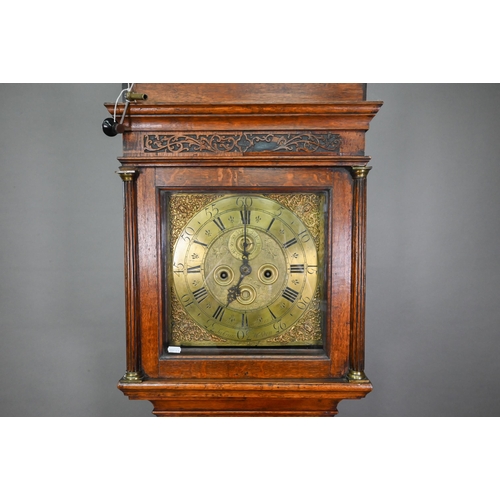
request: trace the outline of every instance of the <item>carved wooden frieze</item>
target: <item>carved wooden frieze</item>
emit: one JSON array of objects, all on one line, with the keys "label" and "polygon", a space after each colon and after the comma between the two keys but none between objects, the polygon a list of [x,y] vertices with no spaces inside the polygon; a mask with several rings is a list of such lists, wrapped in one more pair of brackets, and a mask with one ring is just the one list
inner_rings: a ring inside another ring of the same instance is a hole
[{"label": "carved wooden frieze", "polygon": [[143,139],[144,153],[152,153],[172,155],[194,153],[212,155],[228,154],[277,153],[281,154],[286,153],[320,153],[327,154],[338,153],[341,145],[341,135],[328,132],[305,131],[285,132],[269,132],[263,131],[255,132],[221,132],[152,134],[144,134]]}]

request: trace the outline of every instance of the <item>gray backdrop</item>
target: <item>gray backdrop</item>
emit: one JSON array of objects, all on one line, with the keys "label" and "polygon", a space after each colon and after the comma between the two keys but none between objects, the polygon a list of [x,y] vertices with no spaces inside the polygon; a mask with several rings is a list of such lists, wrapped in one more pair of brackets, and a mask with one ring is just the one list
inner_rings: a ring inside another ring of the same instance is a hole
[{"label": "gray backdrop", "polygon": [[[343,401],[339,406],[340,416],[500,416],[500,402],[496,379],[500,350],[498,293],[500,278],[497,256],[500,245],[500,174],[497,164],[500,153],[500,84],[368,84],[368,99],[385,101],[368,134],[366,153],[374,158],[368,181],[368,247],[367,262],[366,371],[375,388],[363,401]],[[151,403],[128,400],[115,386],[125,369],[125,338],[123,278],[122,183],[116,172],[122,137],[108,138],[101,131],[102,120],[109,115],[102,104],[116,99],[122,84],[1,84],[0,99],[0,416],[151,416]]]}]

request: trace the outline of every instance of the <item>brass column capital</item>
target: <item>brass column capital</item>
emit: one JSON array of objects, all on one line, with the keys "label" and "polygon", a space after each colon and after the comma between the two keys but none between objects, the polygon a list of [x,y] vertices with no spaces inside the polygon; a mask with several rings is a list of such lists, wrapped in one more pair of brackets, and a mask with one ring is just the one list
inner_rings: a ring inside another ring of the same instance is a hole
[{"label": "brass column capital", "polygon": [[133,181],[137,177],[139,173],[138,170],[120,170],[116,172],[121,178],[123,182],[129,182]]},{"label": "brass column capital", "polygon": [[351,174],[354,179],[362,179],[366,178],[369,172],[372,168],[371,166],[353,166],[351,167],[350,168]]}]

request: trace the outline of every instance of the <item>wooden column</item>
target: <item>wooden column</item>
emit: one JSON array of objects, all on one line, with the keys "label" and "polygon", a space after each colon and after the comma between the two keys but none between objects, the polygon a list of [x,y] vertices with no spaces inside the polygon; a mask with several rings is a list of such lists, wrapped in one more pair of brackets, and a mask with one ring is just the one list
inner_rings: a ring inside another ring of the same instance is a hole
[{"label": "wooden column", "polygon": [[140,362],[139,319],[138,294],[138,279],[137,264],[138,260],[137,249],[137,193],[136,182],[138,170],[122,170],[117,172],[124,182],[123,198],[124,214],[124,264],[125,286],[126,332],[126,345],[127,359],[126,373],[119,382],[141,382],[143,378]]},{"label": "wooden column", "polygon": [[350,366],[348,376],[349,382],[367,382],[368,380],[364,372],[365,344],[365,291],[366,269],[366,215],[367,211],[366,198],[366,181],[370,166],[355,166],[350,169],[354,180],[353,189],[353,212],[352,263],[351,321],[350,354],[349,358]]}]

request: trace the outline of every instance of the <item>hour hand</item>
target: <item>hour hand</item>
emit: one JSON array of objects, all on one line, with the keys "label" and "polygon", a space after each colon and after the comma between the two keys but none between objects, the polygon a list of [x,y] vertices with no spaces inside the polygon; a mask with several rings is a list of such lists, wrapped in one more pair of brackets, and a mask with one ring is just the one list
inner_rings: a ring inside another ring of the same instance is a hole
[{"label": "hour hand", "polygon": [[242,281],[245,277],[251,273],[252,269],[248,262],[248,259],[244,258],[243,263],[240,267],[240,277],[237,284],[233,286],[228,289],[228,301],[227,306],[238,297],[239,297],[241,292],[240,289],[240,285]]},{"label": "hour hand", "polygon": [[227,298],[227,305],[226,307],[230,305],[230,303],[237,299],[240,295],[240,290],[238,285],[229,288]]},{"label": "hour hand", "polygon": [[240,296],[241,292],[239,287],[245,275],[241,275],[237,284],[229,288],[227,297],[228,303],[227,301],[227,306],[229,306],[229,304],[235,300]]}]

